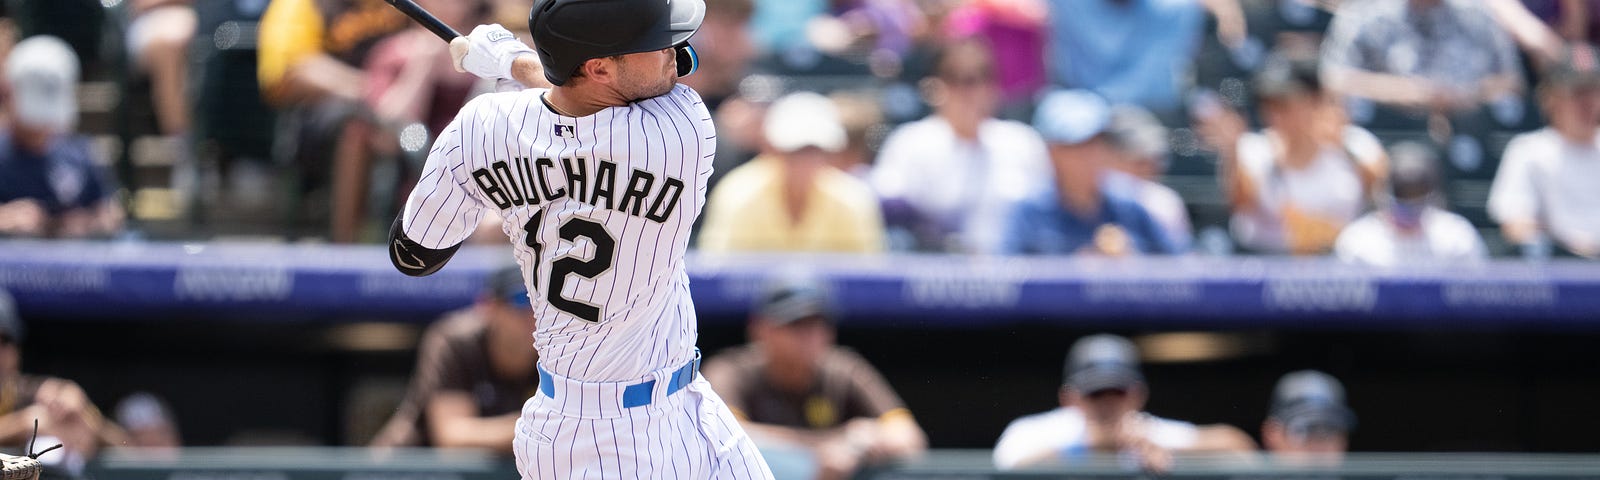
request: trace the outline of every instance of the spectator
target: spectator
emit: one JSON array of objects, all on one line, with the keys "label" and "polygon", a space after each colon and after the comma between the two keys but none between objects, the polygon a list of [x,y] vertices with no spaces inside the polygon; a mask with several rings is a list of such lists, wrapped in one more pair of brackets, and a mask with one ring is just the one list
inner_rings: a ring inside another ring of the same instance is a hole
[{"label": "spectator", "polygon": [[1112,110],[1103,99],[1088,91],[1074,90],[1049,93],[1036,111],[1035,126],[1049,144],[1049,154],[1054,167],[1054,188],[1043,190],[1019,203],[1006,215],[1001,251],[1010,254],[1025,253],[1050,254],[1093,253],[1114,256],[1145,253],[1178,253],[1178,248],[1160,226],[1135,199],[1123,197],[1106,186],[1107,167],[1119,155],[1107,130]]},{"label": "spectator", "polygon": [[707,202],[705,225],[698,238],[701,251],[798,251],[875,252],[884,249],[884,227],[871,190],[865,183],[831,166],[830,157],[844,151],[848,139],[836,107],[828,98],[809,92],[798,92],[779,99],[770,106],[762,128],[771,151],[729,172]]},{"label": "spectator", "polygon": [[1345,404],[1345,389],[1335,377],[1314,370],[1302,370],[1283,375],[1275,388],[1269,414],[1262,427],[1263,446],[1273,454],[1278,461],[1296,464],[1338,465],[1348,448],[1348,437],[1356,422],[1355,416]]},{"label": "spectator", "polygon": [[871,365],[851,350],[835,345],[835,330],[827,293],[816,282],[791,278],[772,286],[765,292],[749,323],[750,344],[723,352],[704,363],[703,374],[729,406],[762,451],[778,478],[808,478],[807,473],[815,473],[815,479],[848,479],[861,466],[919,454],[926,449],[926,437],[901,400]]},{"label": "spectator", "polygon": [[195,33],[197,20],[191,0],[132,0],[130,7],[126,44],[137,69],[150,77],[152,98],[161,132],[174,137],[188,132],[191,107],[186,96],[187,68],[189,43]]},{"label": "spectator", "polygon": [[124,398],[115,408],[117,423],[127,431],[129,442],[127,446],[172,452],[182,445],[178,429],[170,407],[159,398],[149,392],[138,392]]},{"label": "spectator", "polygon": [[1205,9],[1210,9],[1217,16],[1224,45],[1236,46],[1244,39],[1243,17],[1235,0],[1050,0],[1051,48],[1048,61],[1055,83],[1066,88],[1091,90],[1116,104],[1136,104],[1163,115],[1175,112],[1180,106],[1181,80],[1189,70],[1200,45]]},{"label": "spectator", "polygon": [[1590,258],[1600,258],[1600,215],[1594,214],[1600,207],[1600,190],[1594,187],[1593,178],[1600,178],[1600,59],[1591,46],[1581,45],[1572,48],[1565,60],[1547,72],[1538,90],[1542,108],[1549,123],[1545,128],[1516,136],[1507,146],[1489,195],[1488,208],[1508,242],[1521,247],[1525,253],[1533,254],[1551,239],[1562,252]]},{"label": "spectator", "polygon": [[65,42],[51,36],[34,36],[19,42],[5,61],[5,105],[12,124],[0,134],[0,235],[39,237],[83,237],[112,235],[122,228],[123,212],[115,197],[116,190],[99,167],[88,138],[76,133],[77,107],[75,89],[78,78],[78,58]]},{"label": "spectator", "polygon": [[1176,252],[1187,252],[1192,242],[1193,230],[1184,201],[1176,191],[1159,182],[1166,170],[1169,145],[1167,130],[1149,111],[1134,105],[1113,106],[1107,129],[1108,138],[1114,148],[1116,158],[1106,176],[1106,188],[1115,195],[1133,199],[1151,215]]},{"label": "spectator", "polygon": [[1244,119],[1226,108],[1216,107],[1196,112],[1197,129],[1219,154],[1218,176],[1232,209],[1231,228],[1236,241],[1249,250],[1267,253],[1315,254],[1330,250],[1340,230],[1364,210],[1369,191],[1387,173],[1386,156],[1380,142],[1369,132],[1349,124],[1334,97],[1323,89],[1313,62],[1272,57],[1256,76],[1254,87],[1261,106],[1261,116],[1267,128],[1258,133],[1246,133]]},{"label": "spectator", "polygon": [[944,32],[949,38],[958,39],[976,36],[984,39],[993,56],[1003,104],[1011,110],[1032,102],[1034,95],[1046,84],[1045,60],[1045,47],[1048,37],[1048,7],[1044,0],[977,0],[960,4],[945,19]]},{"label": "spectator", "polygon": [[1393,167],[1387,192],[1381,196],[1380,210],[1366,215],[1345,227],[1338,237],[1335,246],[1335,254],[1343,261],[1390,268],[1405,263],[1422,262],[1461,264],[1481,263],[1487,256],[1487,250],[1472,224],[1464,218],[1440,207],[1438,160],[1430,148],[1414,142],[1400,143],[1391,149]]},{"label": "spectator", "polygon": [[363,216],[356,198],[363,163],[376,127],[372,113],[361,104],[367,75],[360,69],[379,40],[412,26],[413,22],[381,0],[271,0],[259,24],[257,73],[262,94],[268,103],[282,110],[279,143],[291,147],[284,153],[307,174],[309,184],[324,183],[323,177],[332,175],[333,191],[329,237],[336,242],[357,241]]},{"label": "spectator", "polygon": [[1141,411],[1149,394],[1139,367],[1138,353],[1133,344],[1121,336],[1099,334],[1078,339],[1067,356],[1064,383],[1059,392],[1061,407],[1051,411],[1022,417],[1011,422],[1002,434],[993,452],[995,465],[1003,471],[1043,464],[1079,462],[1088,454],[1118,454],[1147,470],[1164,471],[1170,467],[1173,453],[1200,452],[1252,453],[1256,446],[1249,436],[1235,427],[1222,424],[1198,426],[1191,423],[1161,418]]},{"label": "spectator", "polygon": [[1330,90],[1387,104],[1427,108],[1439,112],[1460,111],[1506,95],[1518,94],[1522,87],[1519,61],[1511,40],[1481,2],[1461,0],[1347,1],[1337,9],[1322,51],[1323,74]]},{"label": "spectator", "polygon": [[999,100],[995,63],[987,47],[976,39],[954,41],[936,55],[932,76],[923,82],[923,92],[936,111],[927,118],[900,126],[885,139],[870,180],[883,204],[884,213],[893,230],[894,249],[990,253],[998,251],[1003,216],[1013,203],[1044,188],[1048,154],[1039,136],[1024,124],[994,118]]},{"label": "spectator", "polygon": [[511,455],[516,421],[526,400],[537,392],[539,378],[535,368],[539,355],[531,344],[535,318],[530,309],[530,299],[520,269],[509,267],[492,272],[474,306],[450,313],[428,328],[419,347],[417,366],[406,395],[398,410],[374,438],[371,445],[379,447],[422,446],[448,448],[483,448]]},{"label": "spectator", "polygon": [[47,376],[26,374],[21,370],[21,353],[25,330],[9,294],[0,289],[0,392],[6,392],[0,398],[0,443],[10,454],[25,450],[34,432],[34,421],[38,421],[38,445],[47,446],[59,443],[63,448],[40,457],[48,471],[74,477],[81,474],[87,462],[93,458],[102,446],[127,444],[128,436],[115,423],[107,421],[77,384],[69,380]]},{"label": "spectator", "polygon": [[[378,41],[367,56],[363,69],[366,83],[363,89],[364,108],[372,113],[371,122],[357,122],[347,127],[345,142],[335,159],[331,207],[335,239],[356,240],[367,219],[366,208],[374,162],[380,159],[395,160],[400,169],[396,191],[410,191],[415,169],[419,167],[429,147],[428,142],[445,128],[471,96],[479,81],[475,76],[454,71],[447,44],[419,24]],[[418,4],[448,25],[476,25],[488,16],[490,5],[487,0],[419,0]],[[391,210],[404,200],[395,195]]]},{"label": "spectator", "polygon": [[739,83],[744,77],[756,52],[751,43],[750,32],[747,27],[754,10],[754,0],[707,0],[705,15],[694,41],[699,69],[692,75],[681,78],[680,82],[695,89],[705,101],[708,110],[716,111],[723,101],[736,93]]}]

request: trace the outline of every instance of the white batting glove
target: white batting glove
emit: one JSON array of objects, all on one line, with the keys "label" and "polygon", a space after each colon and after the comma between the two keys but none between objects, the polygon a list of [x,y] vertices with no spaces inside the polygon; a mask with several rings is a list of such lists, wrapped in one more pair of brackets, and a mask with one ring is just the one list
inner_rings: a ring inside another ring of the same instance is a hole
[{"label": "white batting glove", "polygon": [[468,36],[454,38],[449,44],[454,67],[458,72],[469,73],[484,79],[512,79],[511,69],[514,59],[523,54],[537,54],[533,49],[516,38],[514,34],[497,24],[476,26]]}]

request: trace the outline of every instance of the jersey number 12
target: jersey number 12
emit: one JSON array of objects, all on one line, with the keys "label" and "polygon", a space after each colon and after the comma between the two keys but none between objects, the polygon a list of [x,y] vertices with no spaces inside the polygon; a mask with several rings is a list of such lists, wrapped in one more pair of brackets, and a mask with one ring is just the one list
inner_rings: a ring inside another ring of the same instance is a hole
[{"label": "jersey number 12", "polygon": [[[573,217],[562,224],[559,230],[560,239],[575,243],[580,237],[588,239],[595,247],[592,258],[585,260],[568,255],[552,261],[549,278],[545,283],[547,301],[558,309],[588,322],[599,324],[602,314],[599,306],[561,296],[569,274],[576,274],[589,279],[593,279],[609,270],[613,265],[615,253],[615,240],[601,224],[584,218]],[[536,261],[542,260],[543,245],[538,242],[536,231],[542,220],[544,212],[540,210],[524,226],[525,235],[524,244],[533,250]],[[539,288],[537,276],[535,276],[535,289]]]}]

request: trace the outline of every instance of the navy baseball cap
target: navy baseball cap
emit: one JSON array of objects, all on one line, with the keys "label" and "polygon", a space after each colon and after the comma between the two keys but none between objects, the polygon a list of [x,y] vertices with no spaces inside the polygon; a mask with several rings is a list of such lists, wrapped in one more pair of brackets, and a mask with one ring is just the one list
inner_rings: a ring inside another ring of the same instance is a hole
[{"label": "navy baseball cap", "polygon": [[1099,334],[1085,337],[1075,342],[1067,357],[1064,372],[1064,385],[1084,393],[1092,393],[1104,390],[1127,390],[1144,384],[1144,378],[1139,368],[1139,355],[1136,347],[1126,338],[1110,334]]},{"label": "navy baseball cap", "polygon": [[771,282],[759,299],[755,311],[757,316],[779,325],[786,325],[803,319],[815,317],[831,321],[832,313],[831,298],[822,282],[809,278],[786,278]]},{"label": "navy baseball cap", "polygon": [[1332,431],[1348,432],[1356,426],[1355,414],[1345,405],[1345,392],[1341,383],[1331,375],[1315,370],[1301,370],[1284,375],[1276,385],[1270,410],[1269,418],[1282,424],[1289,432]]},{"label": "navy baseball cap", "polygon": [[531,306],[531,301],[519,266],[513,265],[497,270],[490,274],[486,282],[485,290],[490,296],[516,306]]}]

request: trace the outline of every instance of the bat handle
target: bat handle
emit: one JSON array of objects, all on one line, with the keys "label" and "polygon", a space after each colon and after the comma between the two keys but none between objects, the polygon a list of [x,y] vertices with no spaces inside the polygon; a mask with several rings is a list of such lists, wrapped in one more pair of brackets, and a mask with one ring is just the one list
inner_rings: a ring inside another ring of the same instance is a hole
[{"label": "bat handle", "polygon": [[435,20],[421,22],[424,27],[446,42],[451,42],[454,38],[462,36],[461,34],[451,27],[441,22]]}]

